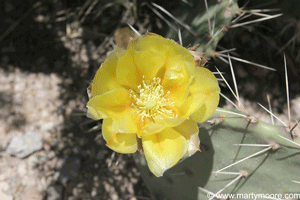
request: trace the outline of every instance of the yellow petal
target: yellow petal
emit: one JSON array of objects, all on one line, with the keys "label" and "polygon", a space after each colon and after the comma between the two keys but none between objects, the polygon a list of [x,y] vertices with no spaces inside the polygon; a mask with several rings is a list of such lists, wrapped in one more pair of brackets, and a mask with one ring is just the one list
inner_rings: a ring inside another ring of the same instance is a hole
[{"label": "yellow petal", "polygon": [[129,91],[123,88],[118,88],[118,89],[107,92],[101,95],[98,95],[92,98],[88,101],[87,106],[91,114],[97,119],[103,118],[107,118],[121,119],[124,115],[124,114],[132,111],[131,100],[129,96]]},{"label": "yellow petal", "polygon": [[219,92],[220,90],[218,82],[216,78],[212,73],[211,71],[203,67],[197,67],[195,72],[195,80],[193,84],[193,85],[190,86],[190,91],[192,94],[196,93],[200,93],[208,95],[212,92]]},{"label": "yellow petal", "polygon": [[162,68],[166,61],[166,57],[165,57],[157,52],[155,51],[135,51],[134,56],[134,62],[136,65],[141,74],[144,76],[146,80],[152,80],[157,75],[158,71]]},{"label": "yellow petal", "polygon": [[121,87],[116,80],[116,69],[118,58],[118,54],[122,51],[118,48],[117,48],[111,52],[108,56],[105,61],[98,70],[91,84],[91,92],[92,96],[95,96],[100,95],[108,91]]},{"label": "yellow petal", "polygon": [[134,50],[130,49],[126,50],[128,51],[121,52],[119,55],[119,58],[117,64],[116,72],[116,76],[118,83],[126,87],[128,87],[134,90],[136,90],[138,85],[140,84],[142,80],[142,76],[139,71],[138,71],[135,63],[134,62]]},{"label": "yellow petal", "polygon": [[86,116],[95,120],[96,120],[108,117],[100,110],[97,110],[94,108],[90,106],[87,106],[88,110],[87,109],[87,114]]},{"label": "yellow petal", "polygon": [[190,120],[186,120],[179,126],[173,127],[176,131],[181,133],[185,138],[189,140],[191,136],[197,134],[198,136],[199,130],[199,129],[196,121],[189,119]]},{"label": "yellow petal", "polygon": [[180,126],[174,127],[175,130],[181,133],[187,139],[188,143],[188,149],[185,154],[182,158],[183,159],[191,156],[198,151],[200,151],[200,144],[199,133],[199,129],[197,123],[193,120],[189,119],[191,120],[187,120]]},{"label": "yellow petal", "polygon": [[189,146],[187,151],[185,155],[181,158],[184,159],[193,155],[198,151],[202,151],[200,149],[200,142],[199,135],[197,134],[193,134],[195,135],[192,135],[188,141],[188,146]]},{"label": "yellow petal", "polygon": [[183,123],[186,119],[182,118],[162,118],[160,119],[155,119],[155,123],[149,123],[145,125],[142,129],[141,134],[143,136],[145,136],[160,132],[161,131],[166,128],[168,128],[178,126]]},{"label": "yellow petal", "polygon": [[147,124],[146,126],[142,128],[141,133],[142,138],[144,136],[146,136],[160,132],[164,129],[165,129],[165,126],[162,124],[154,123],[150,123],[152,124]]},{"label": "yellow petal", "polygon": [[183,123],[186,119],[186,118],[175,117],[173,118],[159,118],[154,121],[157,123],[164,124],[165,127],[173,127],[178,126]]},{"label": "yellow petal", "polygon": [[[172,68],[173,65],[186,65],[189,74],[193,74],[195,70],[195,64],[194,59],[187,49],[176,43],[175,41],[161,37],[161,36],[151,33],[147,33],[147,34],[136,39],[131,41],[127,49],[133,49],[138,52],[148,52],[142,56],[144,56],[147,54],[152,57],[147,58],[146,65],[154,64],[158,64],[158,66],[147,67],[146,69],[141,68],[147,78],[148,74],[149,76],[148,80],[153,78],[154,74],[159,73],[158,77],[163,77],[166,70],[168,66]],[[149,70],[153,68],[154,71]]]},{"label": "yellow petal", "polygon": [[163,38],[163,37],[153,33],[148,33],[136,39],[131,41],[128,47],[128,49],[133,49],[137,51],[149,51],[160,55],[164,58],[168,60],[172,60],[177,58],[179,56],[184,60],[190,62],[190,63],[187,67],[191,74],[193,74],[195,70],[194,58],[193,57],[187,49],[178,44],[174,41],[170,39]]},{"label": "yellow petal", "polygon": [[175,117],[171,118],[156,118],[154,123],[149,121],[145,121],[145,123],[141,130],[141,136],[145,136],[157,133],[161,131],[166,128],[178,126],[183,123],[186,119],[184,118]]},{"label": "yellow petal", "polygon": [[185,118],[189,118],[190,115],[196,111],[204,104],[207,97],[205,95],[199,94],[195,94],[193,95],[189,95],[182,105],[181,105],[179,109],[180,111],[180,115]]},{"label": "yellow petal", "polygon": [[190,89],[190,94],[193,95],[202,95],[206,97],[204,104],[193,113],[192,112],[191,118],[200,123],[204,122],[206,120],[213,114],[217,107],[219,103],[219,94],[220,90],[217,79],[215,77],[209,70],[203,67],[199,67],[197,68],[196,69],[196,75],[193,84],[192,83],[189,89]]},{"label": "yellow petal", "polygon": [[162,80],[162,85],[165,91],[169,91],[167,98],[171,99],[178,106],[180,106],[188,95],[188,88],[191,81],[192,80],[191,75],[188,69],[187,65],[189,65],[190,64],[186,62],[187,61],[174,59],[175,60],[169,61],[166,65],[166,70],[164,76]]},{"label": "yellow petal", "polygon": [[196,122],[192,120],[187,120],[180,125],[176,127],[163,129],[161,132],[142,137],[142,143],[145,156],[149,167],[153,174],[157,176],[157,177],[162,176],[165,171],[170,168],[174,166],[182,157],[187,151],[189,146],[188,141],[191,135],[197,134],[198,128]]},{"label": "yellow petal", "polygon": [[172,48],[174,48],[174,44],[175,45],[181,46],[177,44],[172,40],[164,38],[161,36],[152,33],[148,33],[136,39],[131,41],[128,46],[128,49],[133,49],[137,51],[146,51],[157,52],[155,53],[162,55],[160,56],[166,57],[169,53]]},{"label": "yellow petal", "polygon": [[207,98],[204,104],[195,112],[191,115],[191,118],[200,123],[204,122],[205,121],[214,113],[219,103],[219,92],[215,92],[211,94],[207,97]]},{"label": "yellow petal", "polygon": [[119,119],[115,119],[113,125],[113,129],[115,132],[126,133],[136,133],[138,130],[137,126],[137,122],[138,114],[135,112],[131,110],[133,109],[129,109],[125,111],[124,110],[124,115]]},{"label": "yellow petal", "polygon": [[195,61],[194,58],[190,52],[185,48],[177,44],[176,45],[177,48],[172,48],[172,50],[169,56],[173,58],[169,60],[171,61],[175,61],[175,62],[179,61],[183,61],[183,65],[185,65],[188,70],[189,74],[194,74],[196,69],[195,65]]},{"label": "yellow petal", "polygon": [[103,120],[102,131],[103,137],[107,143],[107,146],[113,150],[120,153],[132,153],[136,152],[137,148],[137,143],[136,134],[134,133],[118,133],[114,132],[112,128],[113,120],[109,118]]}]

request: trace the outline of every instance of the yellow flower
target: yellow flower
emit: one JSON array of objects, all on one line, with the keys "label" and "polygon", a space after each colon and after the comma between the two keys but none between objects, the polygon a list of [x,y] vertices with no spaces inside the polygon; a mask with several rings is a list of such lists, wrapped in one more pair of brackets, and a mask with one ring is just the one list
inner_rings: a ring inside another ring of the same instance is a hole
[{"label": "yellow flower", "polygon": [[96,119],[104,119],[102,133],[108,147],[117,152],[124,153],[133,153],[139,150],[143,152],[151,171],[157,176],[162,176],[165,170],[169,169],[185,156],[189,156],[195,152],[195,147],[199,149],[198,129],[197,122],[201,123],[208,119],[214,112],[219,102],[219,87],[216,78],[210,71],[203,67],[195,67],[195,60],[188,50],[173,41],[151,33],[149,33],[130,42],[127,50],[121,50],[117,48],[111,53],[99,69],[96,74],[90,88],[91,98],[87,104],[88,111],[87,116]]}]

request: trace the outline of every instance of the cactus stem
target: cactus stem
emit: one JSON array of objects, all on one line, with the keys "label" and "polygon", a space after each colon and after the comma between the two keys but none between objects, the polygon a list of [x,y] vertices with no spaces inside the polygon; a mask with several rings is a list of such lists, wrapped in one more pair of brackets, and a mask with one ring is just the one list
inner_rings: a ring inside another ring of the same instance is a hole
[{"label": "cactus stem", "polygon": [[280,137],[296,145],[300,147],[300,144],[293,141],[284,137],[280,135],[277,135]]},{"label": "cactus stem", "polygon": [[288,126],[279,118],[267,109],[262,105],[259,103],[257,104],[260,106],[269,113],[273,116],[279,121],[286,127]]},{"label": "cactus stem", "polygon": [[237,181],[241,178],[245,176],[244,175],[240,173],[237,177],[230,182],[223,188],[213,195],[209,200],[210,200],[214,199],[217,195],[221,193],[228,187]]},{"label": "cactus stem", "polygon": [[260,151],[255,153],[240,160],[225,167],[217,171],[218,172],[222,171],[237,164],[242,162],[248,159],[263,153],[271,149],[273,149],[273,145],[268,145],[270,146]]}]

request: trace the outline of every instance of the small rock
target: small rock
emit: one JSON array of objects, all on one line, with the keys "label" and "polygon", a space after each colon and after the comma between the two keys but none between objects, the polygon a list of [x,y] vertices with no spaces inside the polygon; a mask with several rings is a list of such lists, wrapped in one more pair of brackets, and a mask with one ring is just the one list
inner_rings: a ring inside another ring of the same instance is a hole
[{"label": "small rock", "polygon": [[73,156],[75,157],[68,157],[65,161],[61,169],[60,168],[60,173],[58,179],[58,180],[60,183],[65,184],[69,181],[75,181],[79,174],[79,170],[81,165],[81,159],[77,157]]},{"label": "small rock", "polygon": [[43,141],[42,136],[40,133],[33,131],[27,131],[23,136],[19,137],[13,137],[8,146],[6,150],[6,153],[15,156],[19,158],[24,158],[30,155],[36,151],[41,150],[43,147]]},{"label": "small rock", "polygon": [[47,200],[62,200],[63,187],[59,185],[55,185],[57,186],[50,186],[47,190]]}]

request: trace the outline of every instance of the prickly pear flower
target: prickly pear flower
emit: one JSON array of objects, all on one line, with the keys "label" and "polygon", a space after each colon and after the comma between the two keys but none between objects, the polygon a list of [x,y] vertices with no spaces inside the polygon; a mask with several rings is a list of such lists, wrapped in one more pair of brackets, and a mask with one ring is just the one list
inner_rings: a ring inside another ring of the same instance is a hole
[{"label": "prickly pear flower", "polygon": [[162,176],[165,171],[175,165],[181,158],[192,155],[195,151],[199,150],[199,139],[197,122],[201,123],[208,119],[216,109],[219,102],[219,87],[216,78],[210,71],[203,67],[195,67],[195,60],[188,50],[175,42],[152,33],[147,34],[131,41],[128,46],[127,50],[115,49],[107,58],[97,72],[90,86],[90,99],[87,104],[87,116],[94,119],[103,119],[102,133],[108,147],[119,153],[133,153],[139,150],[144,153],[150,170],[157,176]]}]

